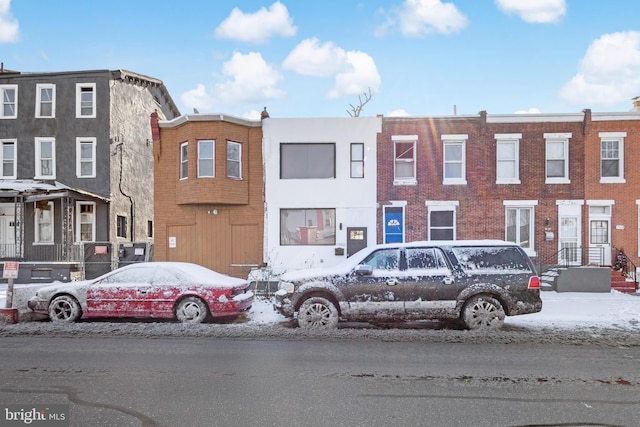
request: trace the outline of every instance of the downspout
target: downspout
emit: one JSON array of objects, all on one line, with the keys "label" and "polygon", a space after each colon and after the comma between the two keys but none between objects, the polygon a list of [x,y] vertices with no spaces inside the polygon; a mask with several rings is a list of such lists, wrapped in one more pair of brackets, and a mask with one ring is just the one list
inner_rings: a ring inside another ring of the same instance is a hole
[{"label": "downspout", "polygon": [[130,230],[130,241],[133,242],[134,240],[134,235],[135,227],[134,229],[135,221],[135,203],[132,197],[124,192],[122,187],[123,177],[123,143],[119,143],[116,147],[120,149],[120,162],[119,185],[119,190],[121,194],[125,197],[129,199],[130,205],[130,215],[131,219]]}]

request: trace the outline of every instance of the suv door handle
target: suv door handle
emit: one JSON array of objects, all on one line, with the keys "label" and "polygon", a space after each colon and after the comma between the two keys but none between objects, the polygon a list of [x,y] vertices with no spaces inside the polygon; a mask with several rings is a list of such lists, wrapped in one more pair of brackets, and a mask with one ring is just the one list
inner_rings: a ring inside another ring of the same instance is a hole
[{"label": "suv door handle", "polygon": [[389,286],[394,286],[398,284],[400,282],[396,279],[390,279],[386,281],[386,284]]},{"label": "suv door handle", "polygon": [[450,285],[454,283],[454,278],[452,277],[446,277],[443,279],[443,283],[447,285]]}]

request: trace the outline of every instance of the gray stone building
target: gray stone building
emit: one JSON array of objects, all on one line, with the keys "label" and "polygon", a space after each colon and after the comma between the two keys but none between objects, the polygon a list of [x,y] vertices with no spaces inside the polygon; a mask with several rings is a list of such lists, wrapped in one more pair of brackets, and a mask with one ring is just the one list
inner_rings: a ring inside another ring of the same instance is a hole
[{"label": "gray stone building", "polygon": [[170,120],[181,115],[161,80],[122,70],[101,70],[41,73],[26,73],[7,70],[2,66],[0,70],[0,259],[21,261],[20,276],[24,281],[64,279],[69,275],[64,270],[71,264],[81,262],[87,277],[92,258],[117,262],[119,248],[128,247],[134,242],[143,242],[143,252],[153,243],[153,154],[151,130],[149,123],[150,114],[156,110],[162,119]]}]

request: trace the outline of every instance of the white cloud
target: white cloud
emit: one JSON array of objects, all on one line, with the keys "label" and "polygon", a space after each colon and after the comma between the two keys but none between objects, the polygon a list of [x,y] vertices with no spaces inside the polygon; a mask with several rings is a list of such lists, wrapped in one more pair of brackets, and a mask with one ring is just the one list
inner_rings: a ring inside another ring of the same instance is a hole
[{"label": "white cloud", "polygon": [[189,108],[196,108],[202,112],[215,108],[219,111],[233,110],[237,107],[280,97],[285,93],[276,86],[282,79],[281,74],[264,61],[260,53],[251,52],[246,54],[235,52],[231,59],[223,64],[222,75],[223,80],[214,84],[213,90],[209,92],[204,84],[198,84],[195,89],[185,92],[181,97],[181,101]]},{"label": "white cloud", "polygon": [[559,21],[566,14],[566,5],[565,0],[495,0],[498,7],[506,13],[514,13],[518,15],[525,21],[531,23],[551,23]]},{"label": "white cloud", "polygon": [[0,0],[0,43],[9,43],[17,41],[19,33],[19,25],[18,21],[14,18],[11,12],[10,7],[11,0]]},{"label": "white cloud", "polygon": [[578,72],[573,78],[560,89],[559,96],[566,101],[578,105],[612,105],[629,100],[640,93],[640,42],[640,32],[634,31],[629,31],[602,35],[589,46],[579,65]]},{"label": "white cloud", "polygon": [[364,52],[356,51],[346,51],[331,42],[322,44],[315,38],[304,40],[292,50],[283,63],[283,68],[291,70],[302,75],[325,78],[335,77],[335,87],[327,94],[331,98],[336,98],[361,94],[368,91],[377,92],[381,83],[381,79],[373,58]]},{"label": "white cloud", "polygon": [[402,6],[395,12],[395,16],[390,16],[385,24],[377,29],[376,34],[381,35],[391,28],[398,27],[401,33],[408,37],[419,37],[427,34],[436,33],[448,34],[459,31],[468,25],[468,19],[458,10],[454,4],[444,2],[441,0],[405,0]]},{"label": "white cloud", "polygon": [[538,108],[534,107],[533,107],[526,110],[519,110],[514,113],[515,114],[540,114],[541,112]]},{"label": "white cloud", "polygon": [[406,110],[402,109],[398,109],[391,111],[386,114],[387,117],[409,117],[411,116]]},{"label": "white cloud", "polygon": [[239,8],[234,8],[230,14],[214,31],[214,35],[219,38],[235,40],[244,42],[261,43],[267,42],[273,36],[291,37],[295,35],[298,29],[293,25],[293,21],[286,7],[281,3],[278,0],[267,9],[263,7],[255,13],[243,13]]}]

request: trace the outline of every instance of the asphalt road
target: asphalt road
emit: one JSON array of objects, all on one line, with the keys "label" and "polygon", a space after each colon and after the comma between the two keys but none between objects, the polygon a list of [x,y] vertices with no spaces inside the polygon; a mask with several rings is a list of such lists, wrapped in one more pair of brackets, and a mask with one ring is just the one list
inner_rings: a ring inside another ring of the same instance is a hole
[{"label": "asphalt road", "polygon": [[0,404],[70,404],[71,426],[190,426],[389,426],[393,425],[450,426],[503,426],[580,425],[640,426],[640,348],[577,345],[435,343],[364,341],[193,338],[65,337],[3,337],[0,343]]}]

